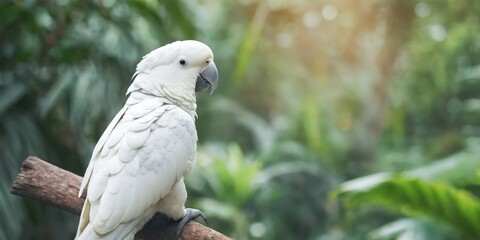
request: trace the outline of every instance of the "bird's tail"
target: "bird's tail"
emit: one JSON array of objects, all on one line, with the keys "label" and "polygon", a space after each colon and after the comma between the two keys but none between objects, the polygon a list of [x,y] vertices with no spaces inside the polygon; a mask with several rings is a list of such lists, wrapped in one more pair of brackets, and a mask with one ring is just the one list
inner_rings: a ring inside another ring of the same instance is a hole
[{"label": "bird's tail", "polygon": [[132,221],[130,222],[121,224],[111,231],[105,234],[100,234],[95,231],[92,224],[90,223],[84,228],[82,232],[78,234],[75,240],[133,240],[136,232],[136,226],[138,223],[138,221]]},{"label": "bird's tail", "polygon": [[111,231],[105,234],[100,234],[96,232],[93,226],[89,221],[90,215],[90,204],[88,200],[86,200],[81,214],[80,221],[76,236],[74,240],[133,240],[135,234],[137,230],[137,226],[141,219],[135,219],[129,222],[121,223]]}]

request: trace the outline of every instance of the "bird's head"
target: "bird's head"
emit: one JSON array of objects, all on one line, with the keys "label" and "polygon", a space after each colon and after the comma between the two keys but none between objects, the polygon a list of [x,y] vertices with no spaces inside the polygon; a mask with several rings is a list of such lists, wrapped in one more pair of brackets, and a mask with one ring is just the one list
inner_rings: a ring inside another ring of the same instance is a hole
[{"label": "bird's head", "polygon": [[175,101],[190,101],[192,97],[194,98],[195,92],[202,92],[209,88],[212,94],[216,88],[218,81],[218,72],[214,62],[214,58],[212,50],[206,44],[192,40],[187,40],[185,41],[177,41],[154,50],[145,56],[137,66],[136,72],[133,78],[134,81],[130,87],[128,93],[138,90],[151,94],[163,96]]}]

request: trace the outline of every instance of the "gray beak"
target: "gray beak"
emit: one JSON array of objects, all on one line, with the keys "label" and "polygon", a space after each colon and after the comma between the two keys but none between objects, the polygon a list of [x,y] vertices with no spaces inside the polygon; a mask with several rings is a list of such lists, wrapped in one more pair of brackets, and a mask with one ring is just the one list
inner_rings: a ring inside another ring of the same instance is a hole
[{"label": "gray beak", "polygon": [[218,83],[218,71],[214,62],[212,61],[208,66],[208,67],[201,71],[199,75],[197,77],[195,89],[196,92],[202,92],[209,88],[210,86],[211,90],[210,94],[212,94],[216,88]]}]

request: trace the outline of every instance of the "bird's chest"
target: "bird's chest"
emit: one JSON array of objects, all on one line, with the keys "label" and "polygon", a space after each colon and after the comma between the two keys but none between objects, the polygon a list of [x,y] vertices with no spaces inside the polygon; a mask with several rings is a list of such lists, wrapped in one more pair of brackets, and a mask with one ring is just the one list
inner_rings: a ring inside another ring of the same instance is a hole
[{"label": "bird's chest", "polygon": [[[192,166],[195,159],[197,136],[194,122],[190,115],[180,108],[170,105],[164,105],[157,108],[151,109],[146,109],[142,114],[138,109],[134,109],[130,112],[127,111],[125,120],[123,124],[125,129],[123,142],[127,147],[121,147],[121,149],[129,149],[129,153],[124,153],[125,157],[129,155],[136,159],[131,163],[137,166],[139,174],[167,174],[182,175],[186,172],[190,172]],[[169,169],[169,173],[164,172],[167,167]],[[125,161],[130,161],[128,156]]]}]

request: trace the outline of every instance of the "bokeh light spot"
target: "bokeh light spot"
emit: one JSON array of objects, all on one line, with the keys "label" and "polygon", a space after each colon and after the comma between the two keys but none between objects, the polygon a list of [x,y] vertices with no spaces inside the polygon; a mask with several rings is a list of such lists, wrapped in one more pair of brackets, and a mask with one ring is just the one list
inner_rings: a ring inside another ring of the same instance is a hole
[{"label": "bokeh light spot", "polygon": [[314,28],[318,26],[319,22],[319,13],[315,11],[309,11],[305,13],[304,12],[303,18],[303,22],[306,27],[310,28]]},{"label": "bokeh light spot", "polygon": [[280,47],[286,48],[290,46],[292,44],[293,40],[292,36],[288,33],[287,32],[283,32],[279,34],[278,34],[276,38],[277,44]]},{"label": "bokeh light spot", "polygon": [[325,19],[330,21],[335,19],[337,17],[338,13],[337,8],[335,6],[331,5],[325,5],[322,9],[322,15]]},{"label": "bokeh light spot", "polygon": [[427,17],[430,13],[430,7],[427,3],[423,2],[419,2],[421,3],[416,4],[415,9],[415,13],[417,16],[422,18]]},{"label": "bokeh light spot", "polygon": [[262,237],[266,232],[266,228],[264,224],[259,222],[258,222],[251,224],[249,231],[250,229],[250,234],[254,237]]},{"label": "bokeh light spot", "polygon": [[440,42],[446,39],[447,35],[447,31],[444,26],[438,24],[429,27],[429,31],[431,38],[435,41]]}]

